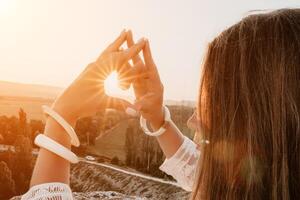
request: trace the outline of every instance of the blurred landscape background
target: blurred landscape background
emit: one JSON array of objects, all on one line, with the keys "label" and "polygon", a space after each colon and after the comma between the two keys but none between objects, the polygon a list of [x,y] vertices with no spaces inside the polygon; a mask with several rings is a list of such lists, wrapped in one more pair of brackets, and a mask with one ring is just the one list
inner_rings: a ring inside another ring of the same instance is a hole
[{"label": "blurred landscape background", "polygon": [[[34,137],[44,130],[45,122],[40,105],[51,105],[55,98],[84,70],[88,63],[93,62],[106,47],[124,28],[132,29],[135,41],[142,37],[148,38],[151,44],[152,53],[165,89],[165,103],[170,109],[173,121],[185,135],[192,139],[194,133],[186,127],[186,121],[193,113],[197,99],[201,69],[201,62],[209,42],[224,29],[252,13],[280,8],[300,6],[299,0],[255,0],[249,1],[231,0],[223,1],[187,0],[183,1],[165,0],[142,1],[138,0],[91,0],[87,1],[61,0],[0,0],[0,151],[0,200],[20,195],[28,190],[30,178],[38,150],[33,144]],[[80,162],[71,168],[71,186],[76,199],[166,199],[177,200],[188,199],[189,193],[181,189],[171,177],[161,172],[158,168],[165,158],[155,139],[144,134],[139,126],[138,119],[114,110],[107,110],[102,113],[78,120],[75,128],[82,145],[78,148],[71,149],[80,157]]]},{"label": "blurred landscape background", "polygon": [[[72,172],[71,185],[74,192],[80,192],[86,195],[100,195],[89,192],[102,191],[113,191],[130,196],[134,196],[151,198],[166,199],[170,197],[170,190],[173,195],[173,199],[180,199],[188,197],[188,193],[179,188],[171,177],[159,170],[159,166],[161,165],[165,158],[155,138],[146,136],[142,131],[139,125],[139,118],[135,117],[131,117],[122,112],[110,109],[96,115],[78,120],[75,130],[79,137],[81,146],[72,150],[81,158],[81,162],[72,166]],[[37,134],[43,132],[45,119],[41,109],[41,105],[51,105],[55,98],[64,89],[56,87],[5,82],[1,81],[0,86],[0,181],[0,199],[4,199],[19,195],[27,191],[29,187],[29,183],[36,156],[38,151],[37,147],[33,143],[34,139]],[[194,111],[195,102],[190,101],[165,101],[171,112],[173,121],[177,124],[181,131],[190,138],[193,139],[193,132],[187,128],[186,123],[187,119],[191,116]]]}]

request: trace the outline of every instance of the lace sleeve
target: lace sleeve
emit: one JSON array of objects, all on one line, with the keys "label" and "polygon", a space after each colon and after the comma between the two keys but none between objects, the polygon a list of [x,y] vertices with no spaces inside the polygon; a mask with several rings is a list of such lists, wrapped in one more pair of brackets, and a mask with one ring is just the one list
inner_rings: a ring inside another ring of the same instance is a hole
[{"label": "lace sleeve", "polygon": [[72,192],[70,188],[67,184],[55,182],[51,183],[40,184],[32,187],[31,187],[29,191],[25,194],[22,196],[21,200],[54,200],[58,199],[63,200],[73,200]]},{"label": "lace sleeve", "polygon": [[184,136],[184,141],[175,154],[170,158],[165,160],[163,164],[160,166],[160,170],[164,171],[164,172],[173,177],[174,177],[180,186],[187,191],[192,191],[193,184],[195,179],[195,174],[200,153],[197,149],[195,143],[188,138]]}]

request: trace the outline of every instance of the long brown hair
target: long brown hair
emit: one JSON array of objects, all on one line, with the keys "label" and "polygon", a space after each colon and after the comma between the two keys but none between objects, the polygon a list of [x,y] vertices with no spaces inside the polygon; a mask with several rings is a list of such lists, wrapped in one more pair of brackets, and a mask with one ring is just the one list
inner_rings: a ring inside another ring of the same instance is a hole
[{"label": "long brown hair", "polygon": [[201,122],[204,137],[211,142],[202,148],[201,158],[198,171],[198,178],[195,185],[192,199],[228,199],[232,200],[249,199],[253,200],[266,199],[300,199],[300,193],[300,9],[283,9],[261,14],[252,14],[223,32],[209,44],[203,67],[198,106],[198,116]]}]

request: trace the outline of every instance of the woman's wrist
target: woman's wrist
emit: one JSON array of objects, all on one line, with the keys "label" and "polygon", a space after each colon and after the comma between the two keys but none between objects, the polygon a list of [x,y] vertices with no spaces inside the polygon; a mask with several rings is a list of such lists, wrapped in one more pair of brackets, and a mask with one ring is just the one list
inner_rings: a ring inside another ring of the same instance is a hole
[{"label": "woman's wrist", "polygon": [[164,116],[164,109],[162,106],[161,110],[162,111],[157,113],[159,114],[155,115],[155,117],[151,120],[149,121],[151,122],[149,122],[153,130],[156,131],[162,127],[165,121]]},{"label": "woman's wrist", "polygon": [[67,134],[62,126],[54,119],[50,117],[48,117],[46,123],[44,134],[54,140],[61,144],[67,148],[70,148],[71,146],[71,139],[68,134]]},{"label": "woman's wrist", "polygon": [[70,111],[66,108],[67,107],[60,104],[56,103],[55,102],[52,106],[52,109],[57,113],[66,121],[74,128],[76,124],[76,122],[78,118],[76,114]]}]

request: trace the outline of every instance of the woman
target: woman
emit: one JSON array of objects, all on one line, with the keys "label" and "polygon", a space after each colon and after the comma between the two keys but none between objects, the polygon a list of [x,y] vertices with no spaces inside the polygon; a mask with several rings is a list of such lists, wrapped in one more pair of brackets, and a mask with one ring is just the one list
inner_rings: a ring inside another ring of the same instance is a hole
[{"label": "woman", "polygon": [[[166,117],[167,111],[163,106],[163,87],[156,68],[152,58],[148,41],[143,41],[134,45],[130,32],[126,38],[128,45],[132,48],[139,44],[143,51],[145,64],[137,53],[132,54],[135,67],[130,74],[144,74],[130,79],[134,86],[137,99],[135,107],[152,127],[152,131],[165,130],[156,137],[167,158],[161,169],[174,176],[185,189],[193,190],[192,199],[298,199],[300,186],[300,161],[299,157],[300,131],[300,32],[300,9],[283,9],[268,13],[251,15],[224,31],[210,43],[207,52],[204,62],[197,109],[195,116],[190,122],[196,129],[197,140],[193,142],[182,135],[174,123],[168,121]],[[41,149],[33,175],[31,185],[35,185],[50,182],[59,182],[68,183],[69,169],[69,163],[59,157]],[[85,109],[72,113],[76,105],[64,106],[75,95],[71,92],[82,90],[72,86],[58,98],[53,107],[73,125],[80,112],[84,113]],[[45,132],[69,148],[70,144],[67,139],[63,139],[63,131],[52,120],[48,119]],[[63,166],[51,177],[46,174],[53,170],[55,165]],[[75,81],[73,85],[81,85],[80,80],[85,79],[84,74]],[[84,104],[87,109],[89,104],[88,100],[77,104]],[[49,162],[50,156],[52,161],[47,166],[43,166],[45,161]],[[65,194],[70,194],[70,189],[65,185],[66,190]],[[195,147],[199,144],[199,150]]]}]

